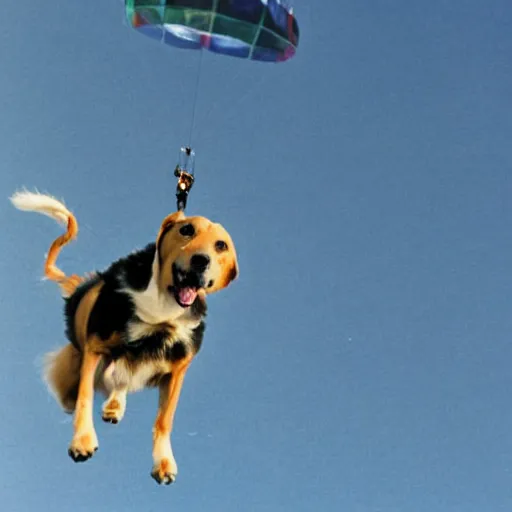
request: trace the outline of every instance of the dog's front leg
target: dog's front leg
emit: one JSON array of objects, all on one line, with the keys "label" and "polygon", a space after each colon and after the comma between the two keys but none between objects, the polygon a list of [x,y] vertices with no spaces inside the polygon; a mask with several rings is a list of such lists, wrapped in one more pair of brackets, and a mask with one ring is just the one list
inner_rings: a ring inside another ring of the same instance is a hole
[{"label": "dog's front leg", "polygon": [[86,346],[84,351],[81,369],[79,386],[74,419],[74,434],[68,452],[71,458],[76,462],[82,462],[90,458],[98,448],[98,442],[93,422],[94,377],[101,355],[93,352]]},{"label": "dog's front leg", "polygon": [[172,430],[175,413],[186,372],[192,359],[190,356],[173,365],[172,373],[169,379],[164,380],[160,385],[159,391],[160,395],[159,404],[159,408],[153,431],[153,469],[151,475],[159,484],[169,484],[175,481],[178,470],[172,449],[170,437]]}]

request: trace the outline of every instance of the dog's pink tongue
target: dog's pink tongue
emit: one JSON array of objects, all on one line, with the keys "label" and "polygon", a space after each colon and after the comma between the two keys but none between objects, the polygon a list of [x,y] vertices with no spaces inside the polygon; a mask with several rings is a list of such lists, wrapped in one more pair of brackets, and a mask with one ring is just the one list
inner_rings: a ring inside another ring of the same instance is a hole
[{"label": "dog's pink tongue", "polygon": [[179,299],[182,305],[189,306],[195,301],[197,294],[197,293],[196,289],[190,287],[186,287],[179,290]]}]

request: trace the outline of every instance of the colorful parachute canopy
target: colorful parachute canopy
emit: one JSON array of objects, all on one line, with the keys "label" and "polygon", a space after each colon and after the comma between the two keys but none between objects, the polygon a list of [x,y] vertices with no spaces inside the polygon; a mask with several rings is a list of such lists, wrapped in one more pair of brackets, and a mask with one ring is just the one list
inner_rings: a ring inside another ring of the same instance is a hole
[{"label": "colorful parachute canopy", "polygon": [[217,53],[260,61],[277,62],[285,61],[294,56],[298,45],[299,31],[297,22],[292,13],[277,0],[125,0],[125,10],[127,18],[132,27],[146,35],[161,41],[171,46],[188,49],[205,49]]}]

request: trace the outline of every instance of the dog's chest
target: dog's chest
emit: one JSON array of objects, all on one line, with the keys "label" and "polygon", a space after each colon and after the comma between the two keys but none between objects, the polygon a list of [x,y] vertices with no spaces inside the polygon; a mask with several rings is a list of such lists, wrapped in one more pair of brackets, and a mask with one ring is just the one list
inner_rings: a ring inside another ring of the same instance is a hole
[{"label": "dog's chest", "polygon": [[192,346],[193,331],[189,326],[178,323],[149,324],[139,319],[134,319],[129,321],[126,331],[126,342],[128,346],[135,346],[147,344],[150,339],[154,344],[156,339],[160,340],[163,349],[168,350],[178,343],[182,344],[187,348]]}]

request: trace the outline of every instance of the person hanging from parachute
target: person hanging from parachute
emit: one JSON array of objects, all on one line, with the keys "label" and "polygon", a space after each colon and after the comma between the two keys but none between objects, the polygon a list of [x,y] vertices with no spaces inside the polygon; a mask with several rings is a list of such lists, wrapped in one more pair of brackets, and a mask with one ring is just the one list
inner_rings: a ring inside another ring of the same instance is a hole
[{"label": "person hanging from parachute", "polygon": [[[166,45],[181,49],[200,50],[207,50],[214,53],[255,61],[281,63],[295,56],[299,39],[299,27],[292,9],[284,5],[284,0],[157,0],[125,0],[125,12],[127,21],[133,29]],[[174,173],[178,180],[176,192],[178,210],[185,210],[188,196],[194,182],[194,153],[189,145],[181,149],[179,162],[175,169]],[[192,130],[195,112],[198,84],[196,84],[195,98],[193,103]],[[198,75],[199,81],[200,59]]]},{"label": "person hanging from parachute", "polygon": [[184,211],[186,207],[187,199],[194,182],[194,158],[195,154],[189,146],[181,148],[179,162],[176,166],[174,174],[178,179],[176,190],[177,205],[177,209]]}]

